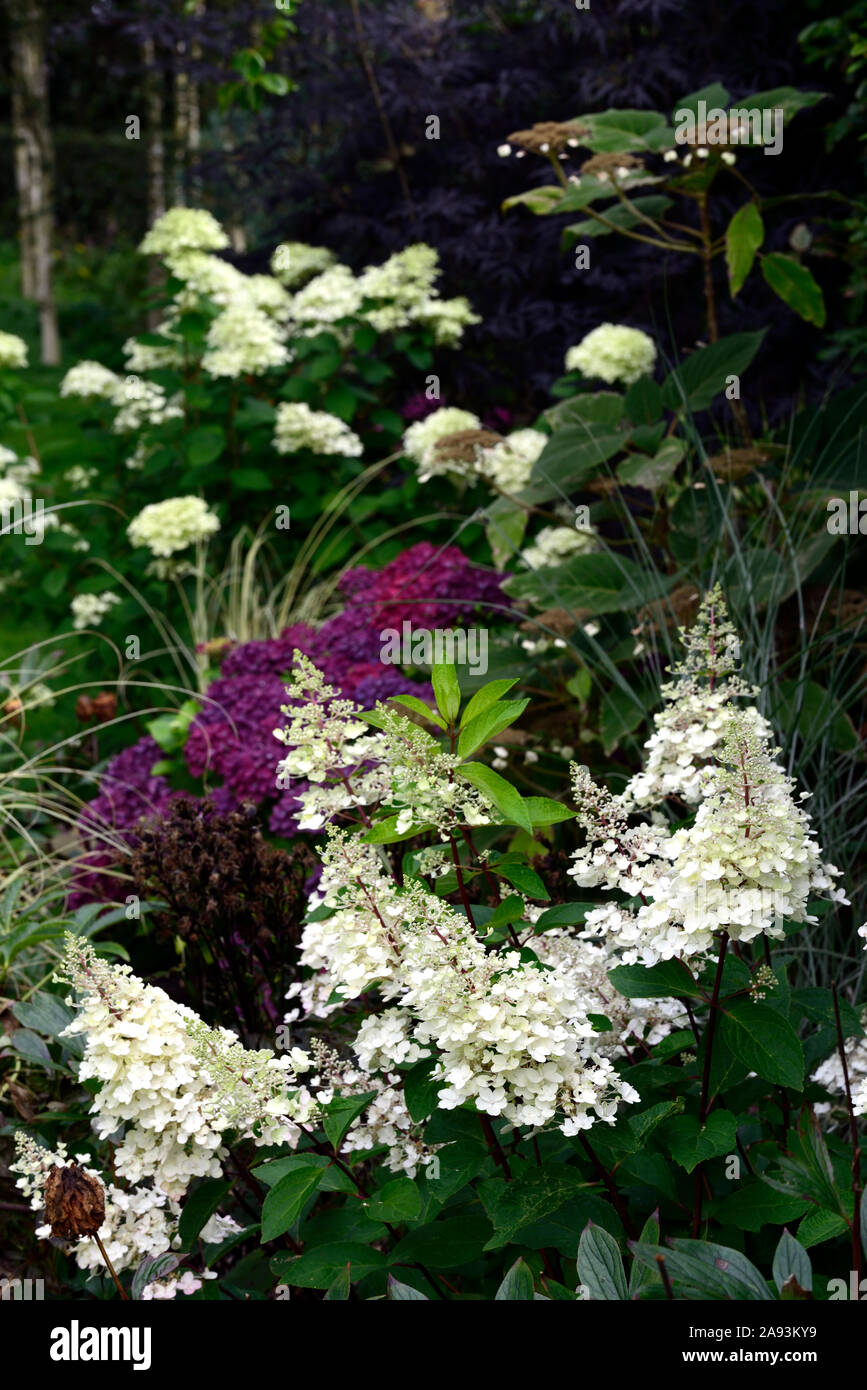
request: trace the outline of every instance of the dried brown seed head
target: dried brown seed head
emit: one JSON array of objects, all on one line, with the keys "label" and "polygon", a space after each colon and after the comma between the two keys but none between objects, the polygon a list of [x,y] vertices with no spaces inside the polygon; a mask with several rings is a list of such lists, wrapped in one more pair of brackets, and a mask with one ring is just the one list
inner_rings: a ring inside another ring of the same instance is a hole
[{"label": "dried brown seed head", "polygon": [[96,1235],[105,1220],[105,1197],[102,1183],[73,1162],[65,1167],[55,1166],[51,1169],[46,1180],[44,1193],[46,1217],[54,1235],[67,1240],[76,1240]]}]

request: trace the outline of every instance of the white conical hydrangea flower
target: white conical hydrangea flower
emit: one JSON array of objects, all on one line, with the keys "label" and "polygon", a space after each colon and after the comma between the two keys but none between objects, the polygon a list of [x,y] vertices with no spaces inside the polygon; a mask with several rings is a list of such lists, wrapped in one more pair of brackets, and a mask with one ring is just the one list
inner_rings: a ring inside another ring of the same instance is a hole
[{"label": "white conical hydrangea flower", "polygon": [[297,1071],[310,1065],[306,1055],[296,1050],[279,1058],[263,1052],[247,1053],[229,1030],[209,1030],[192,1010],[170,999],[165,992],[138,979],[127,965],[109,965],[78,938],[69,937],[60,977],[75,989],[80,1011],[62,1036],[85,1035],[85,1050],[79,1066],[79,1080],[95,1079],[102,1084],[93,1099],[94,1129],[100,1139],[121,1136],[114,1150],[115,1173],[132,1184],[150,1180],[155,1189],[175,1199],[183,1195],[193,1178],[220,1176],[224,1132],[234,1128],[253,1137],[256,1143],[297,1142],[301,1125],[313,1115],[313,1102],[304,1088],[288,1092]]},{"label": "white conical hydrangea flower", "polygon": [[[704,596],[692,629],[678,629],[685,655],[670,670],[675,679],[661,687],[666,707],[654,716],[655,732],[644,745],[648,755],[641,771],[631,778],[623,794],[624,803],[631,806],[654,806],[670,796],[695,806],[701,798],[706,771],[725,734],[734,700],[759,694],[757,687],[749,687],[738,674],[740,642],[728,616],[719,584]],[[752,703],[742,711],[760,738],[771,738],[771,727]]]}]

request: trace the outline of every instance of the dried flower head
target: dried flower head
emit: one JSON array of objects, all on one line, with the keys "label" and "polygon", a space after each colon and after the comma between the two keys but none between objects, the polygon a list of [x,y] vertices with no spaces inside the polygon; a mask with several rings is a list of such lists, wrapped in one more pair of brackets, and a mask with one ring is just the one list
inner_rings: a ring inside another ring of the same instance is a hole
[{"label": "dried flower head", "polygon": [[473,464],[477,461],[480,450],[493,447],[503,441],[503,436],[495,432],[483,429],[467,429],[443,436],[433,444],[433,453],[438,463],[451,462],[463,464]]},{"label": "dried flower head", "polygon": [[507,136],[508,144],[528,152],[544,155],[557,155],[569,148],[578,147],[582,142],[582,138],[589,133],[589,128],[577,122],[562,122],[548,121],[534,124],[531,128],[513,132]]},{"label": "dried flower head", "polygon": [[582,164],[581,169],[582,176],[586,175],[607,180],[613,175],[619,178],[627,178],[630,173],[644,168],[643,161],[630,153],[598,153]]},{"label": "dried flower head", "polygon": [[44,1192],[46,1218],[52,1229],[52,1234],[66,1240],[77,1240],[97,1234],[105,1219],[105,1195],[102,1182],[72,1161],[68,1166],[53,1166],[47,1176]]},{"label": "dried flower head", "polygon": [[728,481],[737,481],[760,469],[761,465],[767,462],[769,456],[767,451],[757,448],[728,449],[707,459],[707,467],[718,477]]}]

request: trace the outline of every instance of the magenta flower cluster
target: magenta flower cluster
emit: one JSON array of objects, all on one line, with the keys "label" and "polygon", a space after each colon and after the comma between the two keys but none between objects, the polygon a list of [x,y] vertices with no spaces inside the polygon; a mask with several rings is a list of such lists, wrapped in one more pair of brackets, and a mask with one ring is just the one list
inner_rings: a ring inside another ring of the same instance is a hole
[{"label": "magenta flower cluster", "polygon": [[[272,735],[286,698],[285,686],[295,648],[309,656],[341,694],[368,708],[394,694],[413,693],[430,700],[431,690],[380,659],[382,630],[410,622],[413,628],[445,628],[464,624],[476,615],[492,624],[504,607],[500,587],[504,577],[472,565],[459,549],[422,542],[402,553],[380,571],[357,567],[344,573],[339,585],[346,602],[343,610],[317,628],[297,623],[272,640],[245,643],[227,652],[219,675],[203,697],[203,708],[190,727],[184,753],[189,773],[202,779],[219,812],[229,812],[246,803],[262,809],[272,833],[286,838],[296,833],[297,795],[304,787],[278,789],[276,771],[280,750]],[[100,793],[82,815],[78,829],[89,851],[80,862],[69,903],[123,897],[122,881],[98,873],[114,860],[112,850],[94,837],[99,825],[133,847],[135,827],[142,816],[160,813],[173,793],[166,778],[151,771],[164,754],[149,735],[112,759],[102,777]]]}]

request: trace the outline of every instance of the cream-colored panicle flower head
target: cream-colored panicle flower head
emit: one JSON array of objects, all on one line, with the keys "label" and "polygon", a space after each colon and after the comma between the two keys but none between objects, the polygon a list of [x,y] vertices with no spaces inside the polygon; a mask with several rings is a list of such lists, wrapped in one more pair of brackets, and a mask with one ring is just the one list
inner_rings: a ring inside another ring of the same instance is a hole
[{"label": "cream-colored panicle flower head", "polygon": [[257,375],[284,365],[289,361],[289,352],[284,341],[283,331],[271,316],[256,307],[250,298],[242,297],[230,302],[210,325],[206,339],[206,350],[202,358],[202,368],[213,376],[233,378],[249,374]]},{"label": "cream-colored panicle flower head", "polygon": [[514,431],[499,443],[480,450],[477,465],[479,472],[505,493],[517,493],[529,483],[534,465],[548,441],[549,436],[536,429],[526,428]]},{"label": "cream-colored panicle flower head", "polygon": [[157,220],[144,238],[139,248],[142,253],[169,256],[186,250],[213,251],[223,249],[229,245],[229,238],[211,213],[207,210],[182,207],[173,207]]},{"label": "cream-colored panicle flower head", "polygon": [[579,370],[588,378],[597,378],[609,384],[619,382],[628,385],[653,371],[657,355],[655,344],[647,334],[627,326],[603,323],[586,335],[579,344],[569,348],[564,362],[568,371]]},{"label": "cream-colored panicle flower head", "polygon": [[360,457],[363,452],[362,442],[343,420],[327,412],[314,411],[306,403],[285,402],[277,407],[273,444],[280,454],[294,453],[304,448],[316,454],[333,456]]},{"label": "cream-colored panicle flower head", "polygon": [[126,531],[134,547],[146,547],[155,557],[168,557],[200,541],[206,540],[220,529],[219,519],[201,498],[187,495],[147,505],[133,520]]},{"label": "cream-colored panicle flower head", "polygon": [[536,537],[534,543],[522,552],[522,558],[531,569],[538,569],[559,565],[574,555],[594,551],[599,548],[598,536],[593,528],[550,527],[543,527]]},{"label": "cream-colored panicle flower head", "polygon": [[82,360],[67,371],[60,385],[60,397],[70,397],[98,398],[112,400],[122,380],[112,371],[96,361]]},{"label": "cream-colored panicle flower head", "polygon": [[72,600],[71,607],[73,618],[73,627],[76,631],[99,626],[103,619],[113,606],[121,602],[120,596],[110,591],[104,591],[100,593],[84,593],[76,595]]},{"label": "cream-colored panicle flower head", "polygon": [[456,407],[442,406],[423,419],[411,424],[403,437],[403,452],[420,467],[420,478],[423,482],[432,475],[431,468],[435,467],[434,447],[438,441],[450,435],[464,431],[481,429],[481,420],[471,412]]},{"label": "cream-colored panicle flower head", "polygon": [[19,336],[5,332],[0,332],[0,368],[22,369],[28,366],[28,352],[26,343]]},{"label": "cream-colored panicle flower head", "polygon": [[323,247],[316,247],[302,242],[289,242],[278,245],[271,258],[271,271],[285,286],[292,288],[315,275],[319,275],[335,263],[336,258],[333,252]]},{"label": "cream-colored panicle flower head", "polygon": [[300,336],[312,336],[357,313],[362,303],[363,297],[359,284],[350,268],[342,264],[335,264],[314,278],[291,298],[291,319]]}]

